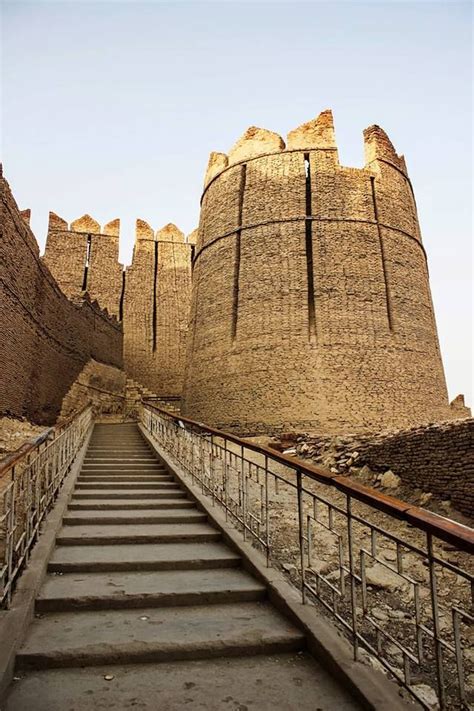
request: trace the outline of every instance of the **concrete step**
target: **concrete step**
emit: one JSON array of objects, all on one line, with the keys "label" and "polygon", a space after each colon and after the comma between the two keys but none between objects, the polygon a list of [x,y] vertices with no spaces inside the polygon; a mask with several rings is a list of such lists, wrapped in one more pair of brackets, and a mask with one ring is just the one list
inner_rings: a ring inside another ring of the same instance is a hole
[{"label": "concrete step", "polygon": [[87,483],[78,482],[76,485],[76,490],[81,491],[89,489],[101,489],[124,490],[130,489],[135,490],[144,489],[146,490],[165,489],[173,488],[171,486],[172,482],[168,481],[164,481],[146,482],[142,483],[128,480],[128,481],[93,482]]},{"label": "concrete step", "polygon": [[[117,665],[112,670],[107,666],[30,671],[13,685],[6,701],[5,711],[64,711],[69,708],[82,711],[119,711],[130,706],[145,711],[179,711],[183,709],[214,711],[232,710],[275,711],[354,711],[361,708],[309,654],[300,652],[221,659],[208,659],[151,664]],[[159,708],[157,704],[157,683],[159,683]]]},{"label": "concrete step", "polygon": [[112,438],[106,437],[95,437],[91,438],[90,442],[90,446],[108,446],[119,447],[139,445],[147,444],[145,440],[140,436],[120,436],[120,441],[117,441]]},{"label": "concrete step", "polygon": [[197,510],[178,509],[169,511],[165,510],[152,511],[134,510],[120,511],[115,510],[109,511],[78,511],[66,513],[63,517],[63,525],[70,525],[96,524],[105,525],[153,524],[157,523],[190,523],[203,522],[207,520],[206,514]]},{"label": "concrete step", "polygon": [[189,542],[154,544],[124,544],[93,546],[60,546],[55,549],[48,565],[48,572],[103,572],[110,571],[203,569],[237,567],[241,564],[240,557],[221,542],[210,542],[202,543],[191,541]]},{"label": "concrete step", "polygon": [[192,500],[183,499],[151,501],[147,500],[142,501],[138,500],[120,499],[114,500],[110,502],[106,500],[96,500],[72,501],[67,508],[71,511],[80,511],[84,510],[95,511],[120,511],[133,510],[137,511],[148,510],[160,510],[190,508],[195,508],[196,504]]},{"label": "concrete step", "polygon": [[81,482],[100,481],[104,482],[113,481],[138,481],[142,482],[153,481],[173,481],[174,479],[173,475],[169,474],[143,474],[139,473],[115,474],[88,474],[82,474],[78,477],[77,482]]},{"label": "concrete step", "polygon": [[104,472],[111,471],[120,471],[124,470],[135,471],[167,471],[165,467],[156,460],[148,462],[138,462],[140,463],[119,461],[115,463],[87,462],[82,464],[81,471],[92,470]]},{"label": "concrete step", "polygon": [[58,575],[52,574],[48,575],[36,600],[36,612],[52,612],[77,610],[116,609],[171,606],[208,605],[263,600],[266,594],[266,588],[242,569],[213,569],[211,570],[149,571],[94,573],[85,574],[73,573]]},{"label": "concrete step", "polygon": [[180,523],[169,524],[163,523],[161,524],[114,525],[85,525],[64,526],[57,535],[56,541],[57,545],[93,545],[135,543],[156,543],[173,542],[194,540],[203,542],[219,540],[221,536],[220,532],[205,523]]},{"label": "concrete step", "polygon": [[105,456],[112,455],[110,456],[121,455],[134,455],[139,454],[148,455],[151,453],[156,456],[152,449],[144,444],[124,447],[111,446],[107,447],[89,446],[86,454],[91,456],[98,455],[100,456],[105,455]]},{"label": "concrete step", "polygon": [[106,464],[108,463],[117,464],[115,463],[124,464],[128,463],[135,464],[143,463],[148,464],[158,464],[158,460],[152,455],[147,456],[141,455],[129,455],[127,456],[118,456],[114,457],[110,456],[86,456],[84,460],[84,464],[96,463],[101,464]]},{"label": "concrete step", "polygon": [[128,610],[83,611],[50,613],[32,621],[27,639],[17,656],[17,668],[43,668],[167,661],[258,654],[270,654],[300,650],[304,644],[304,635],[266,603],[249,602],[234,604],[201,606],[152,608],[146,607]]},{"label": "concrete step", "polygon": [[79,492],[75,491],[71,501],[80,500],[86,500],[90,499],[95,500],[100,499],[113,500],[118,499],[122,500],[125,496],[129,500],[139,499],[140,500],[151,500],[165,499],[186,498],[187,494],[181,488],[171,488],[164,490],[135,490],[109,490],[105,491],[96,489]]}]

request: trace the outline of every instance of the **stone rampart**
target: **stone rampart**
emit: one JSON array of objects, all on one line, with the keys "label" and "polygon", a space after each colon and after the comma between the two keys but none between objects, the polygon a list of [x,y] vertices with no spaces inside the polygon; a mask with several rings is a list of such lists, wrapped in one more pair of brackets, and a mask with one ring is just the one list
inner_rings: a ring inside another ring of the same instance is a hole
[{"label": "stone rampart", "polygon": [[182,413],[209,424],[247,434],[291,429],[327,432],[359,431],[408,426],[451,417],[429,286],[426,256],[421,240],[414,197],[403,157],[398,155],[383,130],[374,125],[364,132],[366,167],[350,169],[339,164],[331,112],[327,112],[289,133],[286,145],[279,135],[252,126],[227,154],[211,153],[202,199],[199,232],[195,250],[191,320]]},{"label": "stone rampart", "polygon": [[156,233],[144,220],[137,220],[136,235],[132,264],[124,270],[118,261],[119,249],[119,220],[112,221],[103,228],[88,214],[69,224],[54,213],[50,213],[49,226],[44,259],[64,293],[71,298],[79,298],[86,292],[104,308],[122,320],[124,333],[124,365],[129,376],[164,397],[181,395],[184,374],[187,333],[191,293],[191,274],[195,234],[185,241],[184,235],[175,225],[169,224]]},{"label": "stone rampart", "polygon": [[1,367],[0,390],[0,414],[27,418],[34,422],[50,424],[55,421],[60,411],[63,398],[89,359],[118,368],[122,368],[122,330],[119,323],[88,298],[75,303],[65,297],[47,267],[40,258],[38,245],[25,217],[18,209],[7,182],[1,176],[1,213],[2,237],[0,243],[0,359]]}]

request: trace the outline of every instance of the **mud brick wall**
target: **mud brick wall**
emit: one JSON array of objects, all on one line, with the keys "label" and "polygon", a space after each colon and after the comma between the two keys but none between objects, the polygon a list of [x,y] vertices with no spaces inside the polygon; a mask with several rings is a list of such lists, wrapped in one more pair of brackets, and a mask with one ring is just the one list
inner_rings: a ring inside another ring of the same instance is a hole
[{"label": "mud brick wall", "polygon": [[111,314],[122,320],[124,335],[124,358],[127,374],[144,386],[165,397],[181,395],[184,373],[191,290],[192,257],[195,237],[191,235],[187,243],[177,226],[169,224],[156,233],[146,222],[137,219],[136,238],[132,264],[124,271],[119,261],[119,220],[115,220],[102,227],[87,214],[68,225],[66,221],[51,212],[44,261],[53,274],[62,290],[70,298],[79,299],[86,293]]},{"label": "mud brick wall", "polygon": [[115,414],[120,415],[124,414],[126,376],[122,370],[90,360],[82,370],[64,398],[62,404],[59,422],[67,418],[87,404],[91,403],[94,414]]},{"label": "mud brick wall", "polygon": [[367,464],[376,471],[390,469],[406,483],[443,498],[450,498],[454,507],[474,518],[474,419],[471,418],[400,431],[356,444],[359,455],[358,462]]},{"label": "mud brick wall", "polygon": [[59,414],[63,398],[87,362],[91,359],[118,368],[122,368],[122,330],[116,320],[108,317],[96,304],[87,299],[75,304],[66,298],[40,257],[35,237],[19,211],[8,184],[2,177],[1,184],[0,297],[0,359],[1,367],[0,390],[0,414],[27,417],[30,421],[47,424],[53,423]]},{"label": "mud brick wall", "polygon": [[212,153],[205,181],[194,266],[190,329],[182,413],[195,419],[245,434],[292,429],[333,433],[403,427],[451,418],[430,293],[426,256],[421,240],[414,198],[403,157],[398,156],[385,133],[376,125],[364,132],[366,164],[362,169],[342,167],[339,163],[331,111],[289,133],[286,147],[280,136],[264,129],[250,128],[228,154]]},{"label": "mud brick wall", "polygon": [[138,220],[132,265],[126,269],[123,307],[125,368],[130,377],[161,396],[180,396],[182,389],[184,372],[191,289],[191,258],[193,245],[184,241],[184,234],[173,225],[168,225],[155,234],[147,223]]},{"label": "mud brick wall", "polygon": [[65,295],[74,299],[81,297],[85,291],[104,309],[110,314],[121,318],[121,300],[123,285],[123,267],[119,262],[119,233],[120,223],[118,219],[112,221],[105,225],[102,232],[99,224],[87,214],[71,223],[69,228],[68,223],[54,213],[50,212],[47,240],[43,259]]}]

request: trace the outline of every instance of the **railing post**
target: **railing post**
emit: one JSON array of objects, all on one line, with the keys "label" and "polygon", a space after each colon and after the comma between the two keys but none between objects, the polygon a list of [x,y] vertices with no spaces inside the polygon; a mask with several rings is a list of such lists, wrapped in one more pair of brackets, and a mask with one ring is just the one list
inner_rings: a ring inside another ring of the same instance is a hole
[{"label": "railing post", "polygon": [[303,499],[302,476],[301,470],[298,468],[296,472],[297,490],[298,511],[299,531],[300,567],[301,565],[301,585],[302,603],[305,604],[306,600],[305,574],[304,553],[304,522]]},{"label": "railing post", "polygon": [[352,509],[352,498],[348,495],[346,496],[347,514],[348,555],[349,559],[350,583],[351,605],[352,626],[353,642],[354,660],[358,661],[358,647],[357,624],[356,595],[355,565],[354,563],[355,559],[353,547],[353,532]]},{"label": "railing post", "polygon": [[432,612],[435,655],[438,689],[438,699],[441,710],[446,708],[446,704],[444,680],[442,652],[442,645],[440,635],[440,630],[438,606],[437,586],[435,566],[433,555],[433,543],[432,534],[427,532],[427,550],[428,564],[430,583],[430,592]]},{"label": "railing post", "polygon": [[268,456],[269,455],[265,454],[265,518],[266,542],[266,564],[268,568],[270,565],[270,538],[269,523],[270,519],[269,514],[269,487],[268,464]]}]

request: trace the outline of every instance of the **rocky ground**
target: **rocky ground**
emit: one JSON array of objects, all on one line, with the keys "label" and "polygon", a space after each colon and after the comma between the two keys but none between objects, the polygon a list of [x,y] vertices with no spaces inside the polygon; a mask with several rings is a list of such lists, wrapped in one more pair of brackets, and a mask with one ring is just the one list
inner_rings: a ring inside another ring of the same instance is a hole
[{"label": "rocky ground", "polygon": [[6,417],[0,417],[0,460],[17,449],[26,442],[42,433],[47,428],[43,425],[34,425],[27,421],[28,420]]},{"label": "rocky ground", "polygon": [[[422,630],[434,630],[425,534],[400,521],[357,501],[353,506],[353,513],[359,518],[352,530],[355,567],[358,576],[364,564],[366,583],[365,594],[360,584],[355,585],[357,629],[399,676],[403,676],[404,665],[413,654],[410,664],[411,684],[432,710],[438,708],[435,648],[429,633]],[[311,555],[306,560],[307,580],[320,594],[327,607],[312,598],[316,605],[333,619],[328,607],[344,619],[351,619],[351,608],[346,507],[345,496],[334,489],[305,479],[304,514],[306,536],[311,538]],[[346,443],[332,437],[316,443],[303,437],[281,441],[258,437],[251,440],[283,449],[288,453],[356,478],[362,483],[401,499],[406,500],[468,525],[473,522],[451,508],[450,501],[437,499],[428,492],[409,488],[392,472],[374,472],[359,462],[357,450],[348,451]],[[280,478],[277,488],[270,476],[268,504],[271,554],[274,562],[281,567],[294,585],[301,587],[301,565],[299,551],[297,501],[294,487],[295,475],[288,467],[273,465],[272,469]],[[454,647],[453,624],[453,607],[472,613],[470,584],[449,565],[474,573],[473,562],[468,555],[455,550],[452,546],[439,541],[435,545],[435,551],[441,563],[435,566],[439,608],[439,621],[442,640]],[[464,672],[472,703],[474,699],[474,627],[464,618],[461,624]],[[448,651],[443,654],[449,709],[461,708],[456,699],[457,680],[455,655]],[[257,519],[262,509],[261,482],[249,486],[249,502]],[[383,665],[373,656],[362,650],[362,660],[381,670]],[[397,558],[400,564],[401,576],[397,571]],[[417,608],[420,625],[415,624]],[[414,659],[421,653],[422,661]],[[314,500],[317,504],[314,518]],[[374,528],[380,529],[374,537]]]}]

